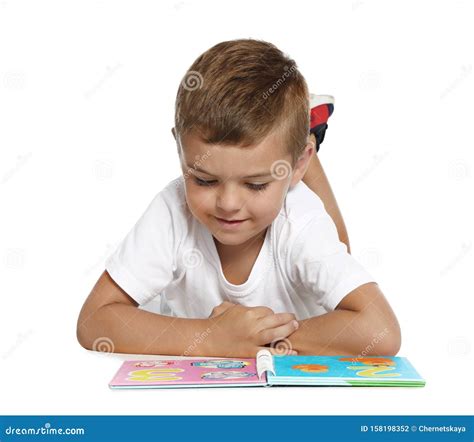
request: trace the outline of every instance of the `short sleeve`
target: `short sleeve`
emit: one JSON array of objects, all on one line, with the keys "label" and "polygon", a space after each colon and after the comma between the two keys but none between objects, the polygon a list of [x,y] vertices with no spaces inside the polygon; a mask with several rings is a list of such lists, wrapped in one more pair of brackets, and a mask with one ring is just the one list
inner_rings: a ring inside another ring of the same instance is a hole
[{"label": "short sleeve", "polygon": [[154,198],[144,213],[112,254],[107,258],[105,266],[112,279],[130,296],[140,305],[147,303],[161,293],[173,280],[175,270],[175,246],[178,234],[177,229],[173,220],[172,211],[160,192]]},{"label": "short sleeve", "polygon": [[290,278],[297,292],[299,287],[309,296],[316,297],[316,302],[328,311],[333,311],[344,297],[352,291],[363,284],[375,281],[372,275],[351,255],[347,251],[346,245],[339,240],[336,227],[330,216],[324,211],[308,221],[300,231],[290,247],[287,264],[289,269]]}]

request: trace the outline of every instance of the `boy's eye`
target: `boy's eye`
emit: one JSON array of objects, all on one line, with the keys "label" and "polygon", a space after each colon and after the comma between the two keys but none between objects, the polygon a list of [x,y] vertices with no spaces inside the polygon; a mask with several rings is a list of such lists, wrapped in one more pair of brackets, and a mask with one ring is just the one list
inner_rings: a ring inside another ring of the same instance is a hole
[{"label": "boy's eye", "polygon": [[212,185],[217,181],[215,180],[208,181],[200,179],[196,177],[195,178],[196,185],[197,184],[201,186],[210,186]]},{"label": "boy's eye", "polygon": [[252,190],[259,191],[263,190],[267,187],[269,183],[255,184],[249,183],[245,184]]},{"label": "boy's eye", "polygon": [[[250,189],[255,191],[259,191],[263,190],[267,187],[269,183],[256,184],[252,183],[246,183],[246,186]],[[215,180],[211,180],[207,181],[199,178],[198,177],[194,177],[194,179],[197,185],[202,186],[210,186],[214,185],[217,181]]]}]

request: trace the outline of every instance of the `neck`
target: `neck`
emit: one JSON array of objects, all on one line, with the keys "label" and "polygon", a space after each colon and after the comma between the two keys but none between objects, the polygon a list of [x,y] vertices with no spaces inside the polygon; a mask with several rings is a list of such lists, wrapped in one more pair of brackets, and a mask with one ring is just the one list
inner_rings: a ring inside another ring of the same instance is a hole
[{"label": "neck", "polygon": [[263,230],[263,231],[241,244],[233,245],[227,245],[220,243],[213,235],[213,239],[220,257],[227,256],[230,254],[238,254],[247,253],[255,249],[260,250],[262,246],[265,239],[266,234],[268,227]]}]

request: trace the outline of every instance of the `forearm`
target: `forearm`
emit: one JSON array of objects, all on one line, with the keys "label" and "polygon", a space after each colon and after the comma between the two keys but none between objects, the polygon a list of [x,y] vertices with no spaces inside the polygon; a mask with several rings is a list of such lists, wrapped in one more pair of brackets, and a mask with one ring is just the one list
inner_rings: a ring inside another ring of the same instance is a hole
[{"label": "forearm", "polygon": [[161,315],[139,309],[135,306],[117,303],[102,306],[85,319],[79,318],[78,335],[79,342],[86,348],[100,351],[103,344],[103,350],[121,353],[197,356],[212,356],[211,322],[206,319],[186,319]]},{"label": "forearm", "polygon": [[292,349],[297,351],[301,355],[387,355],[395,351],[391,347],[392,338],[390,326],[381,318],[375,318],[356,311],[339,309],[322,315],[304,320],[298,321],[300,325],[297,331],[289,336]]}]

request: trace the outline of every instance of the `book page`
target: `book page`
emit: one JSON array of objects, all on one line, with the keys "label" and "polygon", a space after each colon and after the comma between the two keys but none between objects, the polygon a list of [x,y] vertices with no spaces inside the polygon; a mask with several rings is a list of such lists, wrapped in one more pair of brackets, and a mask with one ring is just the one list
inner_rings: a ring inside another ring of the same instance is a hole
[{"label": "book page", "polygon": [[392,386],[396,385],[407,386],[424,386],[425,382],[406,358],[402,357],[388,356],[334,356],[312,355],[288,355],[284,356],[274,356],[273,361],[275,374],[267,376],[267,380],[270,385],[332,385],[377,386],[381,385]]},{"label": "book page", "polygon": [[210,385],[214,384],[223,385],[265,384],[257,375],[257,368],[254,359],[233,359],[229,358],[215,359],[195,359],[190,358],[181,360],[165,360],[125,361],[109,385],[113,387],[139,387],[181,385]]}]

